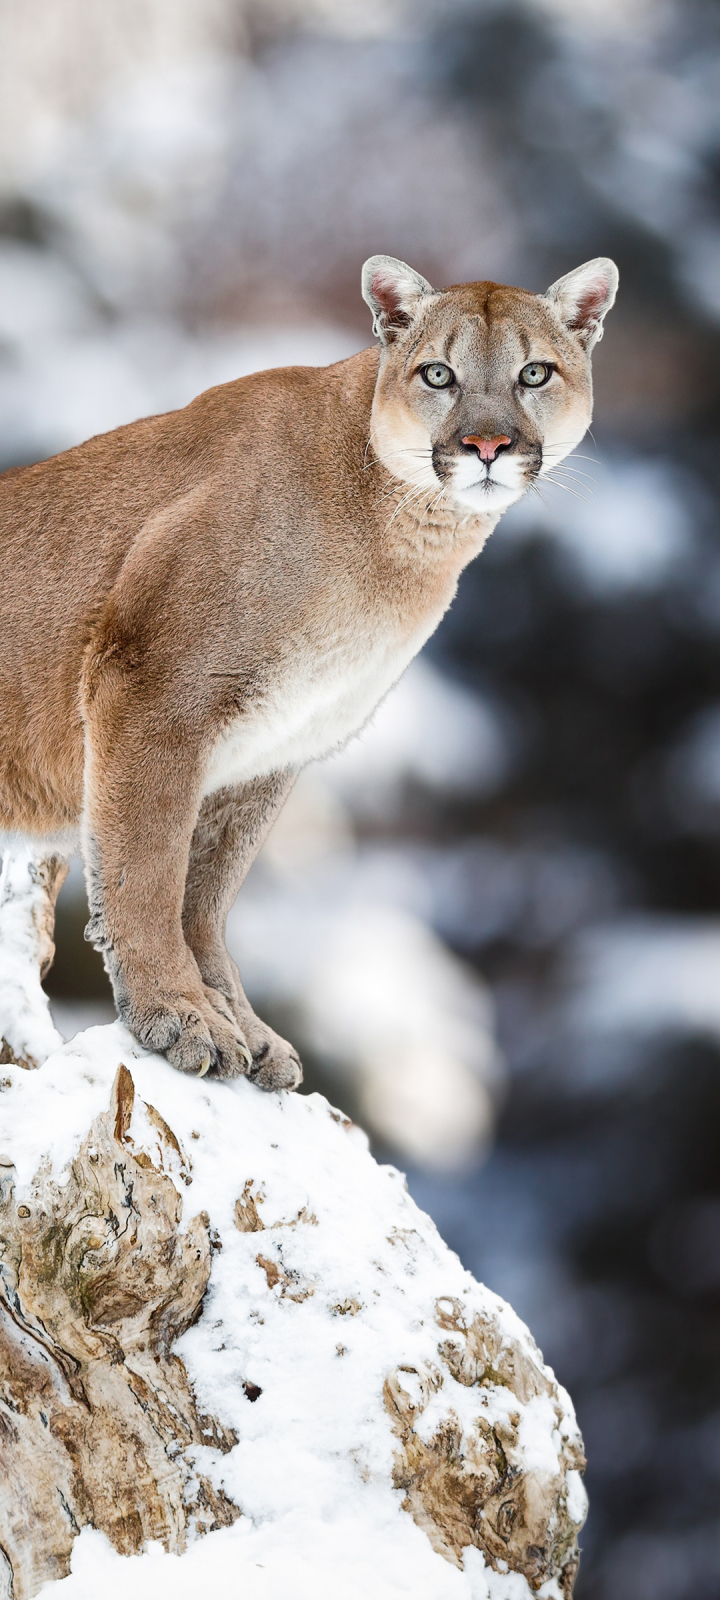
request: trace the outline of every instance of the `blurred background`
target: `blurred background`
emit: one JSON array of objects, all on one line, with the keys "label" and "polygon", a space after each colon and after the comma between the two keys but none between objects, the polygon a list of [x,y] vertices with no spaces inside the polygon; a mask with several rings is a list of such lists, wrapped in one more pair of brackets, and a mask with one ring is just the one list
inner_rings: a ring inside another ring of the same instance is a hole
[{"label": "blurred background", "polygon": [[[708,0],[244,0],[0,0],[0,449],[3,467],[35,460],[136,416],[181,405],[205,387],[266,365],[337,360],[370,342],[370,319],[359,293],[360,264],[372,252],[397,254],[438,284],[489,276],[539,290],[588,257],[609,253],[620,264],[621,294],[596,357],[596,424],[576,457],[572,492],[551,486],[510,514],[462,581],[454,608],[361,740],[302,778],[230,918],[229,938],[257,1007],[301,1045],[308,1079],[369,1127],[377,1153],[406,1167],[412,1192],[474,1273],[513,1302],[574,1397],[588,1448],[591,1508],[577,1593],[581,1600],[718,1600],[720,1584],[720,468],[720,5]],[[65,1035],[112,1015],[103,969],[83,939],[83,877],[76,866],[60,900],[58,959],[47,986]]]}]

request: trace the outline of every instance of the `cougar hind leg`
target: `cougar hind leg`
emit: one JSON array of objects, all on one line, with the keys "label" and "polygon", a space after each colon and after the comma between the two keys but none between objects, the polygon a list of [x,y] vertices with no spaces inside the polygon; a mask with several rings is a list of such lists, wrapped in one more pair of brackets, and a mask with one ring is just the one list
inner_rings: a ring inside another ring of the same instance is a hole
[{"label": "cougar hind leg", "polygon": [[67,858],[60,854],[45,852],[37,846],[14,843],[4,854],[0,876],[0,1063],[15,1062],[25,1068],[37,1068],[64,1042],[51,1020],[49,1006],[41,981],[51,966],[54,955],[54,920],[56,899],[70,867]]}]

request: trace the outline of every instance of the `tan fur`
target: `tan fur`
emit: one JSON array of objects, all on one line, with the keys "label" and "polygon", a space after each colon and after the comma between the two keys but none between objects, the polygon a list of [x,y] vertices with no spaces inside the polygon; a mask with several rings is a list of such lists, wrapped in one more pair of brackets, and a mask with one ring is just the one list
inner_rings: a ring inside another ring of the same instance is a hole
[{"label": "tan fur", "polygon": [[[295,1052],[254,1017],[224,948],[223,927],[228,908],[300,766],[346,739],[365,719],[441,619],[465,564],[480,550],[503,508],[582,437],[592,412],[589,353],[613,294],[585,303],[571,275],[545,297],[483,282],[436,292],[405,265],[374,257],[366,268],[366,292],[382,344],[329,368],[262,372],[203,394],[184,410],[134,423],[35,466],[6,473],[0,482],[3,582],[0,597],[0,831],[70,848],[81,827],[91,907],[89,935],[103,950],[121,1014],[147,1046],[163,1050],[184,1071],[249,1072],[267,1088],[298,1081]],[[512,446],[477,487],[466,484],[483,470],[465,435],[512,435]],[[519,389],[518,372],[530,359],[558,366],[547,387],[535,393]],[[418,367],[443,360],[458,374],[453,394],[429,391]]]}]

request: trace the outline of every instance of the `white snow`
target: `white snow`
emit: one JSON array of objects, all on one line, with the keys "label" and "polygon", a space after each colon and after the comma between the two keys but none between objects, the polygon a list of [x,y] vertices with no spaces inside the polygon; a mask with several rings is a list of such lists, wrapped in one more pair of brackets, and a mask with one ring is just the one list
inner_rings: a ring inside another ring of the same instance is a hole
[{"label": "white snow", "polygon": [[[202,1406],[237,1431],[239,1442],[225,1457],[203,1447],[196,1456],[244,1513],[232,1528],[208,1535],[179,1558],[154,1547],[135,1558],[120,1558],[98,1532],[84,1531],[74,1546],[71,1576],[40,1591],[59,1600],[171,1599],[203,1593],[274,1600],[343,1596],[343,1600],[419,1596],[434,1600],[532,1600],[530,1588],[517,1574],[487,1572],[477,1551],[470,1551],[463,1572],[444,1561],[401,1505],[402,1493],[390,1487],[395,1438],[381,1400],[384,1380],[398,1365],[423,1373],[438,1354],[437,1299],[454,1298],[497,1319],[506,1339],[533,1351],[531,1338],[508,1306],[473,1280],[408,1195],[401,1173],[373,1162],[364,1136],[316,1095],[264,1095],[244,1080],[229,1084],[189,1079],[141,1049],[120,1023],[87,1031],[32,1074],[12,1065],[0,1069],[0,1156],[13,1155],[19,1190],[28,1184],[45,1155],[60,1176],[94,1117],[107,1108],[118,1062],[128,1065],[137,1088],[131,1138],[160,1162],[160,1144],[140,1101],[150,1101],[169,1123],[192,1167],[192,1186],[170,1169],[183,1200],[184,1222],[205,1209],[221,1240],[201,1318],[176,1344]],[[466,1427],[479,1412],[521,1411],[522,1453],[538,1474],[557,1471],[558,1409],[535,1399],[524,1408],[505,1388],[462,1386],[449,1376],[431,1400],[422,1426],[427,1433],[452,1408]],[[262,1232],[239,1232],[234,1205],[249,1185],[265,1225]],[[260,1255],[287,1275],[271,1288]],[[562,1390],[563,1431],[574,1431],[572,1408]],[[576,1485],[572,1512],[581,1522],[585,1507]],[[252,1404],[245,1393],[246,1382],[263,1391]]]},{"label": "white snow", "polygon": [[567,1507],[570,1517],[578,1526],[582,1526],[587,1515],[588,1503],[587,1495],[581,1475],[578,1471],[573,1470],[568,1473],[567,1481],[568,1487]]},{"label": "white snow", "polygon": [[367,1600],[370,1591],[375,1600],[401,1600],[405,1596],[418,1600],[563,1600],[554,1581],[533,1594],[522,1575],[497,1573],[487,1567],[480,1551],[469,1548],[464,1557],[464,1574],[437,1557],[429,1568],[421,1545],[425,1536],[418,1530],[407,1540],[399,1529],[378,1538],[350,1517],[323,1526],[320,1539],[315,1521],[308,1527],[303,1515],[273,1526],[272,1538],[245,1520],[212,1534],[180,1556],[168,1554],[155,1542],[139,1557],[117,1557],[105,1537],[95,1530],[84,1529],[74,1547],[70,1577],[42,1587],[37,1600],[127,1600],[129,1592],[135,1600],[197,1600],[198,1594],[218,1600]]},{"label": "white snow", "polygon": [[0,878],[0,1038],[6,1040],[15,1054],[38,1064],[62,1044],[61,1036],[52,1023],[48,1002],[40,982],[40,947],[38,921],[45,903],[45,892],[36,875],[34,857],[29,849],[16,844],[4,856]]}]

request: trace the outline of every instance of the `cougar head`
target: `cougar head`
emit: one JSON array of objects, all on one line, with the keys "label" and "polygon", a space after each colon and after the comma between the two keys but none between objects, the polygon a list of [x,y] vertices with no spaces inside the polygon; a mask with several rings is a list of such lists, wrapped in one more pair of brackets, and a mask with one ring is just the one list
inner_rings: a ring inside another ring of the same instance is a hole
[{"label": "cougar head", "polygon": [[589,424],[592,411],[591,350],[602,336],[603,318],[614,302],[619,277],[613,261],[598,257],[562,277],[542,295],[488,281],[436,289],[404,262],[382,255],[369,258],[362,271],[362,293],[373,313],[373,325],[382,348],[372,413],[371,440],[377,456],[394,476],[419,489],[442,491],[467,510],[498,515],[577,447]]}]

